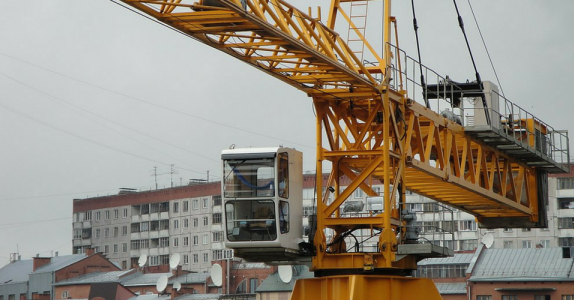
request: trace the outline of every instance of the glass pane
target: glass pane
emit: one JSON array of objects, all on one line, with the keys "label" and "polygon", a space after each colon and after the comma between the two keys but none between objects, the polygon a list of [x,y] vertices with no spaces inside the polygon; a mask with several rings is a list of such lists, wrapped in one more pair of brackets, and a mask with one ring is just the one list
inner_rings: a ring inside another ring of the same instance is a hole
[{"label": "glass pane", "polygon": [[230,241],[264,241],[274,240],[278,237],[276,233],[275,208],[273,200],[240,200],[236,201],[228,201],[225,206],[227,217],[227,239]]},{"label": "glass pane", "polygon": [[224,189],[225,197],[237,198],[260,197],[267,197],[274,196],[274,180],[275,170],[273,158],[265,158],[263,159],[239,160],[226,160],[224,167],[225,180],[224,183]]}]

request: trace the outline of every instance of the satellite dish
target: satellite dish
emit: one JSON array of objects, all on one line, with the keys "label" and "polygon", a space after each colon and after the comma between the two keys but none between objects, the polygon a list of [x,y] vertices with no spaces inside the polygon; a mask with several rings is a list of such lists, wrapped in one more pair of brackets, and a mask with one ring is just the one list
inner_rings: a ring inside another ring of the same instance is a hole
[{"label": "satellite dish", "polygon": [[180,261],[180,255],[179,253],[175,253],[170,257],[169,264],[170,268],[172,269],[176,269]]},{"label": "satellite dish", "polygon": [[488,233],[484,235],[482,239],[482,243],[487,247],[485,248],[491,248],[494,242],[494,236],[490,233]]},{"label": "satellite dish", "polygon": [[139,267],[143,267],[146,264],[148,256],[145,253],[143,254],[139,257],[138,262]]},{"label": "satellite dish", "polygon": [[161,275],[161,276],[158,280],[156,286],[157,291],[160,293],[164,291],[167,286],[168,282],[168,279],[166,275]]},{"label": "satellite dish", "polygon": [[286,283],[290,283],[292,279],[293,275],[293,269],[291,265],[280,265],[278,268],[278,270],[279,276],[282,282]]},{"label": "satellite dish", "polygon": [[210,274],[212,281],[216,286],[221,287],[223,282],[223,276],[222,269],[221,265],[217,264],[213,264],[210,270]]},{"label": "satellite dish", "polygon": [[178,291],[180,291],[181,287],[181,283],[179,282],[175,282],[172,287],[173,288],[177,290]]}]

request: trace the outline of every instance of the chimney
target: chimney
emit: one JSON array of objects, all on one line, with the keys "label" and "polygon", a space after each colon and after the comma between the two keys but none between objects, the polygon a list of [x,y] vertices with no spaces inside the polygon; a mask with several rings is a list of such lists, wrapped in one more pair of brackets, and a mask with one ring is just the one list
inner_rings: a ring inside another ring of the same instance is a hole
[{"label": "chimney", "polygon": [[58,257],[58,251],[55,251],[54,257]]},{"label": "chimney", "polygon": [[39,268],[51,262],[51,258],[47,257],[49,258],[41,257],[38,256],[33,258],[33,271],[35,271]]},{"label": "chimney", "polygon": [[85,251],[86,256],[90,256],[94,254],[95,254],[95,248],[86,248]]}]

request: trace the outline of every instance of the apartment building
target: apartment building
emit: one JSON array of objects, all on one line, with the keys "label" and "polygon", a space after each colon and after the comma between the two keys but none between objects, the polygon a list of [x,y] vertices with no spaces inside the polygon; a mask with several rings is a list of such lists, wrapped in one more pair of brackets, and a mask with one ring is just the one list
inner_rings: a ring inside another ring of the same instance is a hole
[{"label": "apartment building", "polygon": [[101,252],[111,261],[116,263],[125,270],[137,265],[139,257],[145,253],[148,257],[147,266],[167,265],[171,254],[180,253],[182,269],[198,272],[208,272],[212,260],[231,258],[232,252],[224,247],[221,209],[220,182],[215,182],[157,190],[138,192],[123,189],[117,195],[79,199],[75,199],[73,205],[74,219],[73,226],[73,241],[74,253],[81,253],[92,247]]}]

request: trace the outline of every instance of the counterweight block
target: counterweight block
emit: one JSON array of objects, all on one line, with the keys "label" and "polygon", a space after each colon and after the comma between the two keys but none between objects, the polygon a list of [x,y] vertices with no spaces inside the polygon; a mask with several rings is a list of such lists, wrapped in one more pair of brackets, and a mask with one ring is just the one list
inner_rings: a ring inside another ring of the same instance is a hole
[{"label": "counterweight block", "polygon": [[348,275],[344,276],[334,276],[303,279],[299,279],[295,284],[291,298],[291,300],[372,300],[382,300],[438,300],[442,299],[435,285],[430,279],[426,278],[401,277],[397,276],[364,275]]}]

